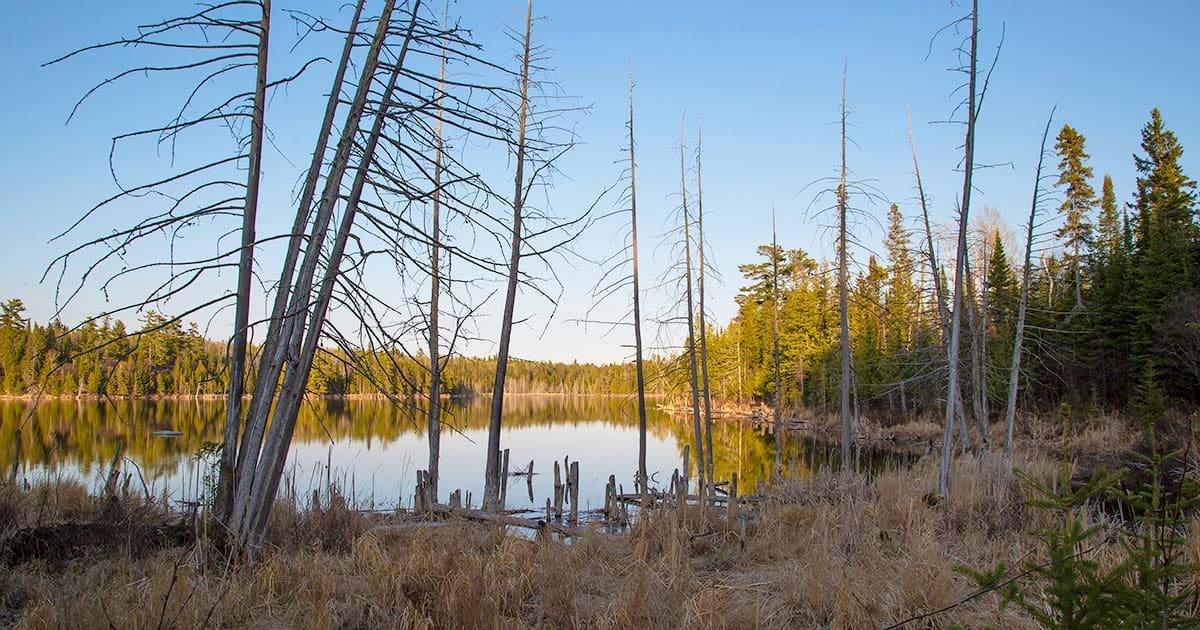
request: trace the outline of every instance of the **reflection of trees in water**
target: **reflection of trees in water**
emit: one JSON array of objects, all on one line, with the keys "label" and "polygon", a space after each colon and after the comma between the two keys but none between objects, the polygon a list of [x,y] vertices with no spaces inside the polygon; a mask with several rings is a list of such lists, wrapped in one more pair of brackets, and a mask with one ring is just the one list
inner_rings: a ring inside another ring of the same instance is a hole
[{"label": "reflection of trees in water", "polygon": [[[28,468],[51,468],[60,463],[74,464],[86,476],[105,469],[123,441],[126,455],[143,467],[148,475],[175,474],[181,463],[199,453],[204,446],[220,442],[224,404],[220,401],[190,400],[123,400],[108,402],[56,400],[40,403],[25,427],[21,426],[31,407],[26,401],[0,401],[0,459],[11,462],[15,455],[15,431],[21,427],[21,461]],[[400,404],[368,399],[344,400],[310,400],[302,407],[294,438],[299,443],[352,440],[387,443],[405,435],[424,436],[425,407],[422,403]],[[515,396],[506,401],[506,429],[602,424],[631,430],[637,427],[636,405],[633,399],[561,396]],[[769,478],[773,456],[773,440],[739,423],[720,423],[714,429],[714,453],[718,479],[727,479],[735,470],[747,491]],[[446,403],[446,423],[458,431],[485,430],[489,408],[487,398]],[[648,433],[658,440],[675,442],[682,458],[682,447],[694,439],[684,422],[658,410],[648,410]],[[803,445],[791,440],[784,451],[790,460],[806,467]],[[155,437],[153,431],[170,430],[181,432],[177,438]],[[628,448],[636,451],[637,444],[634,438]]]}]

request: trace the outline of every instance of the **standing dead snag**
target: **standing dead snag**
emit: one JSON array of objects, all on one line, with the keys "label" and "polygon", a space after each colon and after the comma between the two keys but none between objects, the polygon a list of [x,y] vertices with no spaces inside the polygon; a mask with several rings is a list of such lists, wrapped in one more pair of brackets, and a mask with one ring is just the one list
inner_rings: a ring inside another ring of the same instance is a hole
[{"label": "standing dead snag", "polygon": [[1022,270],[1022,279],[1011,366],[1009,377],[1007,402],[1005,416],[1005,432],[1004,453],[1006,461],[1011,461],[1021,358],[1031,275],[1032,253],[1036,221],[1036,214],[1039,202],[1043,163],[1046,151],[1046,144],[1055,111],[1054,107],[1049,116],[1043,133],[1035,175],[1035,182],[1027,228],[1024,263]]},{"label": "standing dead snag", "polygon": [[841,465],[843,473],[851,470],[851,368],[851,351],[848,306],[848,255],[847,222],[848,203],[847,198],[846,131],[847,116],[846,99],[846,75],[844,67],[842,90],[840,123],[841,157],[839,181],[836,194],[838,218],[838,283],[841,350],[841,400],[840,404],[841,424]]},{"label": "standing dead snag", "polygon": [[[922,212],[923,224],[926,240],[927,255],[934,292],[943,349],[948,353],[947,345],[950,335],[949,317],[941,279],[941,268],[938,262],[936,249],[933,240],[926,195],[923,186],[911,124],[910,115],[907,119],[908,136],[911,150],[918,197]],[[970,442],[966,424],[965,409],[960,396],[954,401],[958,420],[963,451],[970,449]]]},{"label": "standing dead snag", "polygon": [[512,228],[506,297],[501,327],[495,379],[491,402],[485,475],[484,510],[499,509],[499,489],[500,442],[507,363],[508,363],[521,256],[522,238],[522,212],[526,194],[524,172],[526,157],[527,120],[529,111],[529,91],[531,60],[532,0],[528,0],[523,41],[522,67],[520,79],[519,105],[517,117],[516,161],[514,183]]},{"label": "standing dead snag", "polygon": [[773,407],[773,428],[775,444],[775,474],[777,478],[782,477],[783,469],[782,457],[783,447],[782,418],[782,388],[780,354],[779,289],[778,285],[779,271],[779,261],[774,207],[772,207],[772,244],[771,269],[772,273],[771,286],[773,321],[773,359],[774,369],[775,403]]},{"label": "standing dead snag", "polygon": [[964,172],[959,223],[951,312],[951,332],[948,351],[948,388],[943,437],[941,464],[939,474],[939,494],[944,500],[948,495],[949,475],[952,456],[952,430],[956,401],[960,395],[958,370],[962,316],[964,272],[974,159],[975,130],[977,111],[977,90],[978,12],[978,0],[973,0],[970,20],[971,28],[969,57],[966,132],[964,147]]},{"label": "standing dead snag", "polygon": [[[241,466],[232,521],[232,530],[239,546],[251,558],[261,545],[285,463],[297,417],[324,325],[342,258],[366,180],[367,174],[416,25],[420,2],[416,0],[411,7],[412,15],[385,88],[381,92],[373,123],[361,149],[361,156],[329,254],[324,257],[321,246],[332,218],[333,206],[340,197],[341,182],[348,167],[351,151],[378,67],[380,55],[388,38],[395,0],[388,0],[382,10],[352,106],[329,175],[300,273],[293,286],[289,317],[293,321],[284,327],[289,334],[277,341],[278,346],[265,348],[264,353],[275,351],[286,355],[286,370],[281,388],[276,397],[276,383],[267,383],[263,390],[276,399],[268,433],[262,439],[265,416],[261,425],[248,423],[247,433],[254,429],[262,444],[243,442],[244,451],[238,454],[252,465]],[[318,264],[323,257],[325,266],[315,301],[310,309],[309,304]]]},{"label": "standing dead snag", "polygon": [[[436,119],[432,200],[432,232],[430,242],[430,292],[428,344],[429,348],[430,380],[427,426],[429,455],[427,473],[429,477],[430,492],[435,503],[438,497],[441,415],[441,367],[439,318],[442,276],[440,256],[441,222],[443,127],[443,104],[447,57],[443,42],[439,67],[439,80],[436,102]],[[443,25],[447,25],[449,4],[447,0],[443,21]]]},{"label": "standing dead snag", "polygon": [[699,393],[697,349],[695,325],[696,319],[693,296],[693,270],[691,253],[690,226],[691,220],[687,197],[685,152],[684,139],[684,127],[681,121],[680,150],[680,186],[682,209],[682,224],[684,237],[685,289],[687,324],[687,353],[689,364],[689,382],[691,393],[694,436],[696,443],[698,479],[698,493],[702,495],[706,492],[706,471],[704,449],[704,435],[701,422],[701,406]]},{"label": "standing dead snag", "polygon": [[649,480],[647,468],[647,418],[641,318],[636,195],[636,171],[634,121],[634,79],[631,71],[629,79],[629,120],[628,124],[629,142],[629,179],[631,242],[633,319],[635,346],[635,362],[639,435],[638,478],[643,507],[645,507]]},{"label": "standing dead snag", "polygon": [[696,166],[697,188],[696,202],[697,206],[698,282],[698,313],[701,377],[703,394],[704,432],[705,442],[701,464],[706,467],[707,477],[710,482],[714,481],[711,396],[708,364],[706,311],[705,298],[705,254],[704,219],[701,168],[701,133],[698,129],[696,152]]},{"label": "standing dead snag", "polygon": [[236,446],[241,425],[242,398],[245,389],[251,284],[256,237],[255,232],[261,170],[269,40],[270,14],[270,0],[262,0],[262,12],[256,61],[256,75],[251,126],[251,140],[243,216],[241,247],[239,258],[233,335],[229,360],[229,380],[226,401],[226,416],[215,506],[219,518],[227,518],[233,487],[233,472],[236,461]]}]

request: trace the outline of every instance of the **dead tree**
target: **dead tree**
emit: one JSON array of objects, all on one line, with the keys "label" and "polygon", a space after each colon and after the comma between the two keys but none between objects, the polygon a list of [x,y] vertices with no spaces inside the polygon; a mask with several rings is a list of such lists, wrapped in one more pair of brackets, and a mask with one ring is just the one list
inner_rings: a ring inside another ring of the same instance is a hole
[{"label": "dead tree", "polygon": [[500,333],[495,380],[492,393],[485,474],[484,510],[499,510],[500,482],[500,435],[502,423],[504,395],[517,289],[519,281],[519,266],[521,259],[522,237],[522,214],[524,199],[527,124],[529,105],[529,82],[531,62],[532,0],[528,0],[524,34],[517,129],[514,186],[512,202],[512,228],[506,296]]},{"label": "dead tree", "polygon": [[701,133],[698,129],[696,152],[696,173],[697,189],[696,193],[697,216],[697,239],[698,261],[697,270],[698,314],[701,379],[703,395],[704,429],[705,444],[703,452],[704,456],[699,463],[707,468],[707,479],[714,481],[714,470],[712,434],[712,416],[706,329],[705,278],[706,274],[704,224],[704,218],[701,170]]},{"label": "dead tree", "polygon": [[687,193],[684,130],[684,126],[681,121],[680,150],[680,192],[681,198],[684,259],[684,274],[687,327],[687,340],[686,351],[689,368],[688,374],[691,397],[694,435],[696,446],[699,494],[703,495],[707,492],[705,446],[701,415],[696,330],[695,332],[696,316],[693,294],[693,272],[691,234],[691,219]]},{"label": "dead tree", "polygon": [[[430,290],[428,339],[430,380],[427,425],[427,434],[429,454],[427,471],[429,490],[435,503],[438,498],[441,422],[441,385],[442,369],[440,349],[440,304],[442,277],[440,242],[442,238],[441,220],[443,131],[443,104],[447,59],[443,43],[439,67],[439,76],[436,103],[436,123],[433,173],[432,208],[432,232],[430,241]],[[447,0],[442,25],[448,24],[449,4]]]},{"label": "dead tree", "polygon": [[[263,353],[278,356],[281,367],[287,367],[279,386],[279,373],[260,373],[256,391],[271,399],[265,402],[252,400],[251,409],[261,409],[261,415],[248,418],[240,450],[237,483],[230,529],[238,548],[252,559],[261,545],[286,460],[295,424],[329,308],[331,297],[372,158],[415,29],[420,1],[413,2],[408,28],[404,30],[396,62],[380,94],[370,130],[366,137],[337,229],[329,234],[335,204],[340,200],[341,181],[349,168],[351,153],[377,72],[379,60],[388,38],[395,1],[387,0],[377,21],[377,27],[362,68],[362,75],[328,174],[297,278],[281,278],[280,287],[291,285],[291,297],[281,337],[266,342]],[[332,236],[330,253],[323,257],[322,242]],[[316,276],[322,257],[325,261],[323,274]],[[266,412],[273,409],[268,431]],[[340,98],[336,91],[330,98]]]},{"label": "dead tree", "polygon": [[1024,261],[1012,360],[1009,377],[1007,403],[1005,414],[1005,431],[1004,454],[1007,461],[1011,461],[1021,358],[1032,266],[1032,254],[1036,221],[1036,215],[1040,199],[1043,161],[1046,153],[1046,144],[1055,109],[1049,115],[1042,137],[1036,169],[1030,212],[1027,227]]},{"label": "dead tree", "polygon": [[[176,114],[165,124],[114,136],[109,166],[122,191],[92,207],[57,240],[76,230],[93,215],[120,202],[139,199],[168,199],[165,209],[135,223],[74,247],[51,263],[50,270],[60,265],[58,288],[63,290],[63,277],[72,258],[97,247],[104,251],[90,265],[65,300],[70,300],[110,262],[121,260],[149,237],[167,234],[172,258],[127,265],[104,279],[99,288],[106,291],[120,281],[151,288],[138,299],[101,316],[142,308],[182,297],[205,276],[235,265],[230,260],[236,252],[237,283],[233,292],[180,309],[164,326],[216,307],[233,297],[234,317],[229,360],[226,420],[215,508],[220,517],[228,513],[247,362],[251,281],[255,248],[263,241],[256,236],[257,205],[261,180],[266,107],[271,91],[296,79],[312,62],[305,63],[294,75],[271,81],[267,72],[271,10],[269,0],[231,0],[202,7],[198,12],[139,27],[136,36],[87,47],[46,64],[57,64],[85,52],[110,48],[148,49],[156,51],[154,64],[124,70],[93,87],[75,106],[75,111],[102,88],[134,75],[191,74],[197,77]],[[223,134],[234,130],[237,152],[194,167],[186,167],[160,179],[137,185],[119,182],[116,156],[120,144],[150,137],[169,152],[173,164],[184,137],[215,127]],[[231,251],[222,249],[190,259],[175,249],[188,227],[225,216],[240,217],[239,246]],[[238,86],[240,73],[253,68],[253,87],[231,96],[221,90],[227,80]],[[225,188],[240,188],[242,194],[223,196]],[[165,268],[167,273],[146,281],[143,274],[157,274]],[[229,173],[245,160],[245,173]]]},{"label": "dead tree", "polygon": [[955,409],[955,402],[960,394],[959,385],[959,350],[961,334],[964,273],[970,204],[974,166],[975,129],[977,117],[978,6],[978,0],[973,0],[970,18],[971,32],[969,39],[967,94],[966,132],[964,144],[963,183],[960,201],[960,210],[951,312],[950,338],[948,352],[948,389],[943,436],[943,449],[939,474],[939,494],[944,500],[948,495],[950,466],[952,459],[952,431]]},{"label": "dead tree", "polygon": [[229,380],[226,404],[226,421],[222,443],[229,446],[222,449],[216,511],[223,516],[228,510],[227,500],[232,491],[233,484],[232,475],[225,472],[232,470],[236,456],[233,446],[236,442],[241,424],[242,398],[245,386],[251,285],[255,240],[255,231],[261,171],[270,23],[270,0],[263,0],[256,66],[256,75],[251,126],[251,140],[245,202],[243,212],[241,251],[239,257],[234,326],[229,363]]},{"label": "dead tree", "polygon": [[628,126],[629,140],[628,157],[631,243],[633,321],[635,345],[635,368],[636,372],[639,437],[638,476],[644,504],[649,480],[647,468],[647,414],[645,396],[645,382],[641,316],[636,196],[636,170],[634,124],[634,79],[631,71],[629,82],[629,121]]},{"label": "dead tree", "polygon": [[771,287],[773,323],[773,363],[774,371],[775,403],[773,407],[773,429],[775,440],[775,477],[782,477],[783,469],[782,455],[783,449],[781,360],[780,351],[779,291],[778,282],[779,276],[777,235],[774,206],[772,209],[772,254],[771,258],[772,270]]},{"label": "dead tree", "polygon": [[851,470],[851,444],[852,440],[851,409],[851,352],[848,307],[848,255],[847,222],[848,203],[847,199],[846,132],[847,115],[846,98],[846,73],[844,68],[843,74],[840,122],[841,159],[837,192],[838,234],[838,279],[841,362],[841,400],[840,404],[841,424],[841,465],[843,473]]},{"label": "dead tree", "polygon": [[[937,257],[937,251],[934,244],[929,216],[927,197],[923,186],[911,124],[911,117],[907,119],[908,135],[912,156],[919,203],[921,207],[923,223],[926,240],[927,260],[929,265],[937,311],[943,351],[948,353],[947,346],[950,336],[949,316],[941,280],[941,269]],[[966,422],[966,413],[960,396],[954,401],[963,451],[970,450],[970,442]]]},{"label": "dead tree", "polygon": [[[500,496],[500,444],[507,365],[510,357],[512,327],[515,320],[515,306],[518,284],[531,286],[554,305],[556,298],[545,293],[520,265],[524,259],[539,259],[561,288],[562,284],[547,259],[551,253],[569,251],[570,244],[584,232],[591,221],[591,213],[608,191],[602,192],[585,211],[570,217],[554,217],[531,206],[528,197],[555,168],[556,161],[573,147],[574,140],[558,142],[546,137],[551,132],[570,133],[554,124],[553,119],[563,116],[575,108],[558,104],[545,108],[535,107],[534,89],[542,90],[531,75],[539,69],[541,49],[532,42],[533,8],[528,0],[523,32],[513,36],[521,45],[521,67],[517,81],[519,87],[514,94],[516,130],[510,141],[515,167],[513,196],[508,204],[512,210],[510,239],[507,245],[506,294],[498,345],[497,366],[492,396],[488,436],[484,504],[485,509],[498,509]],[[536,219],[543,224],[532,227],[532,219]],[[547,240],[551,243],[535,243],[531,239]]]}]

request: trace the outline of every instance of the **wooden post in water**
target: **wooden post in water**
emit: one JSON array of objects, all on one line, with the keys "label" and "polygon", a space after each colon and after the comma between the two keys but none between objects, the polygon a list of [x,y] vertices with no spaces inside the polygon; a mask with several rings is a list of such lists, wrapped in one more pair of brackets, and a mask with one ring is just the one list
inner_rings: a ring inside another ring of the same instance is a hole
[{"label": "wooden post in water", "polygon": [[455,491],[451,492],[449,500],[450,500],[450,507],[456,509],[462,509],[462,498],[461,489],[456,489]]},{"label": "wooden post in water", "polygon": [[22,444],[22,432],[20,428],[17,428],[14,433],[15,454],[11,470],[11,483],[15,486],[20,468]]},{"label": "wooden post in water", "polygon": [[736,472],[732,472],[728,497],[728,510],[727,519],[730,525],[737,519],[738,515],[739,502],[738,493],[738,476]]},{"label": "wooden post in water", "polygon": [[568,481],[570,492],[571,506],[569,518],[569,523],[573,524],[578,521],[579,493],[579,466],[578,462],[572,462],[570,466],[570,471],[568,477]]},{"label": "wooden post in water", "polygon": [[509,463],[510,449],[504,449],[502,453],[502,461],[500,469],[501,478],[499,480],[499,508],[503,510],[506,504],[507,484],[509,476]]},{"label": "wooden post in water", "polygon": [[561,520],[563,513],[563,502],[565,494],[565,489],[562,482],[559,464],[556,460],[554,463],[554,485],[553,496],[554,514],[555,518]]},{"label": "wooden post in water", "polygon": [[546,522],[549,523],[551,522],[553,512],[552,511],[552,507],[551,500],[549,497],[546,498],[545,513]]},{"label": "wooden post in water", "polygon": [[683,494],[686,501],[690,477],[690,445],[685,444],[683,454],[683,461],[682,482]]}]

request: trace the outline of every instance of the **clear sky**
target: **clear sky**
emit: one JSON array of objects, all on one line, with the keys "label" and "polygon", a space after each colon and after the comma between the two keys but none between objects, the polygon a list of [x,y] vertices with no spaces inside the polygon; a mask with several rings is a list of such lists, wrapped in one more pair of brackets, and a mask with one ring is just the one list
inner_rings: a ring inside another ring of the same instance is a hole
[{"label": "clear sky", "polygon": [[[804,248],[818,258],[832,254],[828,220],[813,213],[814,180],[834,174],[838,158],[837,122],[842,66],[847,67],[852,126],[849,168],[914,219],[913,176],[905,128],[905,110],[909,107],[936,220],[947,224],[959,187],[961,126],[930,124],[951,116],[961,75],[950,73],[958,36],[933,34],[966,10],[943,0],[892,2],[572,2],[541,0],[534,37],[550,50],[554,80],[591,109],[574,121],[581,145],[563,161],[550,198],[561,212],[584,206],[617,177],[623,142],[627,72],[632,66],[637,80],[639,196],[648,284],[668,263],[665,250],[652,245],[666,231],[678,188],[677,144],[681,117],[686,116],[688,139],[703,125],[705,210],[711,258],[723,281],[711,289],[709,305],[714,320],[723,324],[736,312],[732,298],[741,282],[736,265],[752,260],[755,246],[770,240],[770,208],[776,207],[781,245]],[[977,145],[979,163],[1001,165],[977,172],[976,214],[992,206],[1016,233],[1027,213],[1040,132],[1049,111],[1057,103],[1056,128],[1067,122],[1084,134],[1097,178],[1111,172],[1119,200],[1131,198],[1140,129],[1156,105],[1187,150],[1182,165],[1191,177],[1200,176],[1200,123],[1193,114],[1200,88],[1195,76],[1200,50],[1194,30],[1200,22],[1200,3],[1181,0],[1152,2],[1046,2],[1009,0],[982,2],[982,57],[989,61],[1004,27],[1005,40],[981,116]],[[6,8],[0,31],[0,84],[8,87],[0,105],[5,150],[0,153],[0,212],[5,218],[0,251],[0,297],[24,298],[32,318],[43,319],[53,311],[54,289],[38,282],[42,271],[64,244],[49,241],[87,207],[115,191],[107,166],[109,138],[137,116],[160,112],[164,102],[144,80],[103,95],[65,126],[72,105],[88,86],[116,67],[104,56],[44,69],[40,64],[74,48],[128,33],[133,25],[179,11],[168,1],[100,3],[18,3]],[[624,335],[577,324],[591,304],[589,291],[599,272],[578,259],[557,269],[566,285],[557,313],[547,327],[545,303],[526,295],[517,311],[531,319],[516,329],[514,356],[562,360],[614,361],[628,357]],[[284,96],[288,113],[269,122],[276,142],[266,166],[264,226],[284,226],[293,210],[287,202],[309,153],[328,68]],[[511,53],[501,28],[520,19],[519,2],[458,2],[453,8],[494,56]],[[618,245],[616,225],[600,225],[581,240],[580,252],[595,259]],[[82,293],[63,316],[68,321],[109,308],[98,289]],[[487,338],[498,325],[493,304],[478,322],[478,333]],[[125,166],[134,173],[152,170],[153,155],[136,155]],[[341,3],[278,2],[329,14]],[[648,310],[662,309],[670,292],[650,290]],[[861,239],[868,248],[879,242],[881,229],[868,223]],[[493,352],[494,345],[481,341],[468,348],[473,355]],[[886,203],[863,206],[882,223]],[[90,227],[97,234],[122,218],[113,216]],[[334,56],[336,43],[325,39],[318,52]],[[228,333],[219,316],[210,335]],[[277,27],[275,37],[288,40],[294,31]]]}]

